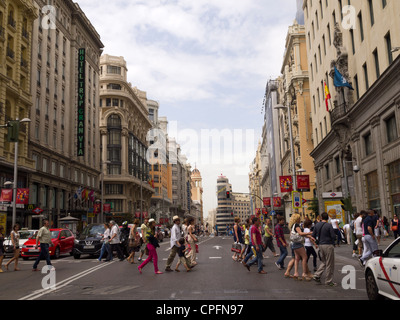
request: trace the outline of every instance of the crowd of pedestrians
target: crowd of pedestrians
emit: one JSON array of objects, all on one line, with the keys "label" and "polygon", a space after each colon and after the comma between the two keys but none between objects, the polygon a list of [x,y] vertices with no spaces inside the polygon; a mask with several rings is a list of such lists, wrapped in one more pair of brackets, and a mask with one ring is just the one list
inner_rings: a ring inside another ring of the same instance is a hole
[{"label": "crowd of pedestrians", "polygon": [[[396,239],[400,234],[398,217],[396,216],[389,222],[387,218],[383,218],[373,210],[364,210],[354,215],[354,220],[344,225],[334,214],[330,216],[325,212],[320,215],[313,221],[307,217],[303,218],[299,213],[291,214],[288,224],[282,216],[277,217],[274,231],[271,227],[271,220],[267,218],[265,224],[261,224],[260,218],[247,219],[243,225],[239,218],[235,218],[235,223],[232,229],[234,243],[232,247],[233,254],[232,259],[242,263],[246,269],[250,271],[252,265],[257,264],[257,271],[261,274],[266,274],[263,253],[269,248],[276,259],[273,264],[280,270],[285,270],[284,277],[296,280],[321,282],[321,278],[324,277],[324,283],[328,286],[337,286],[334,281],[335,257],[335,248],[345,243],[353,246],[353,257],[358,258],[363,267],[367,260],[378,253],[378,246],[382,238],[387,238],[391,233]],[[274,240],[279,249],[280,255],[275,251]],[[290,260],[285,268],[285,261],[290,253]]]}]

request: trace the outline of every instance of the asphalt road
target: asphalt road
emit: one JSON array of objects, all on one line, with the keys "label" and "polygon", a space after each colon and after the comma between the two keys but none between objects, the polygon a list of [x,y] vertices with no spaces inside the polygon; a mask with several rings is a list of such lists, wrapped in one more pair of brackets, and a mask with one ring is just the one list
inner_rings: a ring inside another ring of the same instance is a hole
[{"label": "asphalt road", "polygon": [[[50,273],[32,272],[33,260],[27,261],[20,260],[20,272],[6,271],[0,274],[0,299],[5,300],[171,300],[210,300],[214,301],[257,300],[367,300],[363,270],[356,259],[351,257],[351,246],[345,245],[335,249],[336,259],[334,280],[338,283],[338,287],[328,287],[313,282],[298,281],[284,278],[284,270],[278,270],[274,263],[276,259],[269,250],[264,254],[269,257],[264,259],[266,275],[258,274],[256,265],[252,267],[250,272],[240,263],[233,261],[231,251],[232,237],[200,237],[197,265],[192,272],[186,272],[181,265],[180,271],[155,275],[152,263],[148,264],[141,275],[137,269],[138,264],[133,264],[115,259],[111,262],[98,262],[97,259],[83,256],[78,261],[69,255],[53,261],[55,272],[55,289],[43,289],[42,284],[52,284],[49,279]],[[164,271],[166,260],[169,254],[169,239],[166,239],[157,250],[160,270]],[[344,283],[352,284],[351,288],[345,289],[342,284],[344,278]],[[355,272],[342,274],[344,267]],[[386,240],[381,247],[385,247],[391,242]],[[40,269],[46,264],[43,260],[39,265]],[[353,277],[347,281],[346,276]],[[178,262],[176,257],[173,266]],[[289,256],[285,262],[289,263]],[[9,270],[13,270],[12,264]]]}]

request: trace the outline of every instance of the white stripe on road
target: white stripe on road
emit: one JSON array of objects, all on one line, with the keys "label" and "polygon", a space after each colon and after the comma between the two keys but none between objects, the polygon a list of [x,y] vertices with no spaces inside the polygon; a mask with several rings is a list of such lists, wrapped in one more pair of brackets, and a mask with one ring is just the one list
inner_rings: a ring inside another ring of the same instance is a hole
[{"label": "white stripe on road", "polygon": [[96,266],[77,274],[58,283],[56,283],[56,288],[54,289],[43,289],[37,290],[32,293],[31,294],[26,296],[19,299],[17,300],[34,300],[39,298],[47,294],[55,291],[66,286],[72,282],[77,280],[89,274],[114,263],[116,261],[112,261],[112,262],[105,263],[101,265]]},{"label": "white stripe on road", "polygon": [[222,259],[222,257],[209,257],[209,259]]}]

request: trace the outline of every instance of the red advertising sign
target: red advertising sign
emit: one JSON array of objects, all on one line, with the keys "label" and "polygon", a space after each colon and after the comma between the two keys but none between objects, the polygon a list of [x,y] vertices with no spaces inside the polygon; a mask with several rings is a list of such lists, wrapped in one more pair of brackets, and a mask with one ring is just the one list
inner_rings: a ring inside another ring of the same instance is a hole
[{"label": "red advertising sign", "polygon": [[298,175],[297,178],[297,187],[298,191],[305,192],[309,192],[310,190],[310,182],[309,175]]},{"label": "red advertising sign", "polygon": [[271,206],[271,199],[269,198],[263,198],[263,203],[265,207],[270,206]]},{"label": "red advertising sign", "polygon": [[280,197],[274,197],[273,199],[274,207],[280,207],[282,206],[282,202]]},{"label": "red advertising sign", "polygon": [[101,204],[99,203],[95,203],[94,206],[94,212],[95,214],[99,214],[101,211]]},{"label": "red advertising sign", "polygon": [[256,212],[256,216],[259,217],[261,213],[261,209],[260,208],[256,208],[255,210]]},{"label": "red advertising sign", "polygon": [[13,198],[13,190],[11,189],[2,189],[1,191],[0,202],[12,202]]},{"label": "red advertising sign", "polygon": [[103,206],[103,213],[110,213],[111,211],[111,204],[109,203],[105,203]]},{"label": "red advertising sign", "polygon": [[19,188],[17,189],[16,202],[18,204],[22,204],[26,205],[29,204],[29,189],[27,188]]},{"label": "red advertising sign", "polygon": [[280,183],[281,193],[293,192],[293,181],[292,176],[280,176]]}]

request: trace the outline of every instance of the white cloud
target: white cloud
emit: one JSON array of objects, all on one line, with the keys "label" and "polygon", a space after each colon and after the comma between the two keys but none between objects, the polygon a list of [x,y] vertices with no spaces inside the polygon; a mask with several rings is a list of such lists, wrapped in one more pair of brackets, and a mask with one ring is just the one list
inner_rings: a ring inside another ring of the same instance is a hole
[{"label": "white cloud", "polygon": [[[135,86],[146,91],[149,98],[159,101],[161,105],[160,114],[168,116],[169,120],[176,120],[188,128],[195,127],[198,132],[202,128],[239,128],[243,129],[252,128],[259,132],[262,126],[261,105],[263,99],[266,81],[279,75],[281,67],[287,30],[295,18],[296,8],[295,0],[117,0],[109,1],[78,0],[79,4],[100,35],[105,47],[105,53],[124,57],[128,65],[128,80]],[[199,164],[204,179],[205,201],[205,214],[216,205],[215,196],[216,179],[221,172],[221,167],[207,165],[203,167]],[[253,154],[242,153],[239,157],[245,163],[243,171],[234,166],[222,166],[225,174],[231,180],[235,190],[246,192],[248,184],[247,175],[237,175],[237,171],[246,172],[249,164],[254,158],[258,137],[256,137]],[[193,164],[197,159],[188,159]]]}]

